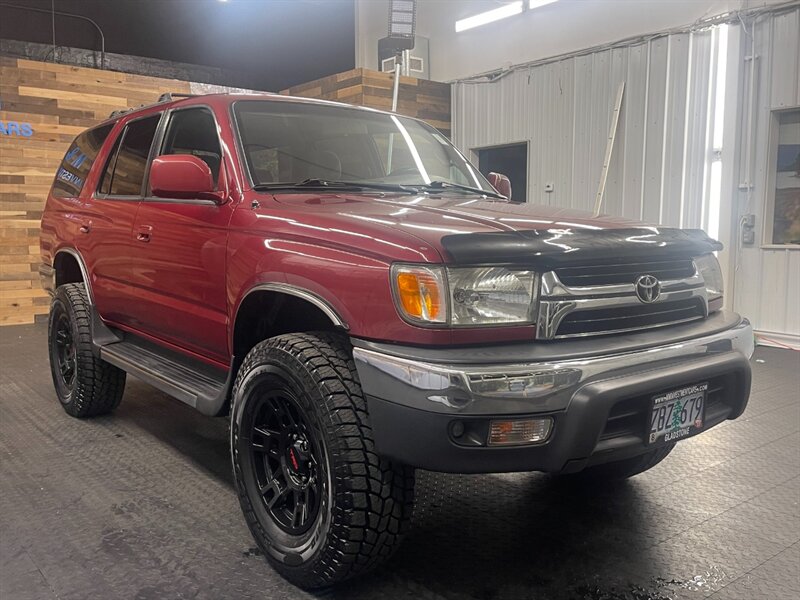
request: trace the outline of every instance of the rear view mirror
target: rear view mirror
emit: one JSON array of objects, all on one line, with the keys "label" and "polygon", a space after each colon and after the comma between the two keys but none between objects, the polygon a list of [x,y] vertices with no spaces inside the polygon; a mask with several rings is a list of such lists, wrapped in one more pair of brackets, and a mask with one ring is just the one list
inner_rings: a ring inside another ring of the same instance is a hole
[{"label": "rear view mirror", "polygon": [[217,202],[222,202],[222,194],[216,191],[211,170],[205,162],[195,156],[186,154],[177,154],[157,157],[153,161],[150,169],[149,180],[152,196],[166,198],[193,199],[208,199]]},{"label": "rear view mirror", "polygon": [[510,201],[512,196],[512,192],[510,179],[506,175],[493,172],[488,173],[488,181],[495,189],[499,193],[504,196]]}]

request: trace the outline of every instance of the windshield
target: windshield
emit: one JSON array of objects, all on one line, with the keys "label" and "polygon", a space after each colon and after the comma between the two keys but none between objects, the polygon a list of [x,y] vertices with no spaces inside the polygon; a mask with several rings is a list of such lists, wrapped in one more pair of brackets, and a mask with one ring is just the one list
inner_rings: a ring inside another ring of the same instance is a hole
[{"label": "windshield", "polygon": [[385,184],[412,186],[426,186],[433,183],[458,185],[496,193],[485,179],[442,134],[432,127],[414,119],[382,113],[335,106],[275,101],[238,101],[234,108],[243,151],[255,186],[270,187],[274,184],[289,184],[310,181]]}]

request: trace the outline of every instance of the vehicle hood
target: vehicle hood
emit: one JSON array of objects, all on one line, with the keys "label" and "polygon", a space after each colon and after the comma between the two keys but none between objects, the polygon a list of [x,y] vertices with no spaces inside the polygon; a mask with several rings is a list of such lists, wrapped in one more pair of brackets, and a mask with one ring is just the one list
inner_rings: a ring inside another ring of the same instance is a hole
[{"label": "vehicle hood", "polygon": [[579,258],[601,260],[606,256],[661,254],[672,252],[698,254],[721,249],[721,244],[709,238],[703,231],[666,228],[608,215],[597,216],[585,211],[446,194],[441,196],[415,195],[387,195],[339,194],[279,194],[274,197],[281,204],[296,210],[296,219],[301,214],[318,222],[335,222],[335,226],[371,235],[391,234],[412,237],[436,249],[446,262],[475,264],[492,262],[521,263],[542,260],[572,261]]}]

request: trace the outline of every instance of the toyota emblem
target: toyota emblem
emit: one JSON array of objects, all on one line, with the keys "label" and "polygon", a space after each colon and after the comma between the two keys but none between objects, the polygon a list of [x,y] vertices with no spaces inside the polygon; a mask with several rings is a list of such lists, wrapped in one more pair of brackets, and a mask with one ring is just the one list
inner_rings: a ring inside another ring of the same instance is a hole
[{"label": "toyota emblem", "polygon": [[653,303],[660,297],[661,289],[661,282],[654,276],[649,274],[638,276],[635,282],[635,288],[636,294],[639,300],[644,303]]}]

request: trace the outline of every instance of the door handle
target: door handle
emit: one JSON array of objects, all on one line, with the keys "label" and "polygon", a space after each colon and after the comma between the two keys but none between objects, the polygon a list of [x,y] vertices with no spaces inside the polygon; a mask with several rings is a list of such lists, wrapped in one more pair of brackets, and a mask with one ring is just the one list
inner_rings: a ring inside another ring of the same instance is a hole
[{"label": "door handle", "polygon": [[141,242],[147,243],[151,240],[152,230],[152,226],[141,226],[137,234],[136,239]]},{"label": "door handle", "polygon": [[87,221],[82,223],[79,227],[79,231],[82,233],[87,234],[91,231],[91,221]]}]

